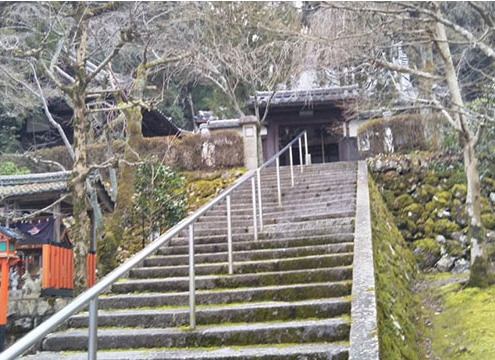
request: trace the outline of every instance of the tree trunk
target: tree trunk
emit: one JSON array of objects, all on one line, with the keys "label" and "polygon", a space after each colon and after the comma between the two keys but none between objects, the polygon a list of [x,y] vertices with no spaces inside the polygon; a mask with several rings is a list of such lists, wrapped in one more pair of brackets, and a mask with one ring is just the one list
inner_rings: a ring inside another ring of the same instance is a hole
[{"label": "tree trunk", "polygon": [[90,223],[87,211],[85,176],[87,169],[86,140],[86,129],[85,106],[84,96],[80,96],[79,92],[75,91],[73,96],[74,104],[74,115],[73,119],[74,133],[74,147],[75,159],[73,171],[72,195],[73,199],[74,230],[73,234],[74,254],[74,287],[76,294],[82,292],[87,287],[86,278],[86,260],[90,236]]},{"label": "tree trunk", "polygon": [[[121,245],[124,250],[129,250],[131,254],[141,249],[142,242],[138,239],[130,239],[130,243],[123,242],[125,229],[128,224],[128,220],[132,205],[132,198],[134,191],[135,166],[132,164],[139,161],[139,152],[143,141],[142,130],[142,112],[140,105],[135,105],[128,109],[123,110],[126,121],[125,131],[126,135],[126,142],[124,152],[124,160],[118,179],[118,186],[116,206],[112,217],[106,225],[105,238],[105,244],[99,246],[100,256],[109,257],[109,261],[100,265],[100,270],[104,276],[118,265],[118,261],[114,255]],[[146,63],[142,62],[138,67],[136,71],[136,80],[132,90],[133,99],[142,99],[147,82],[147,72]],[[123,106],[127,105],[126,100],[121,97],[117,97],[118,106]]]},{"label": "tree trunk", "polygon": [[471,242],[471,269],[469,282],[470,286],[485,287],[489,285],[488,266],[487,251],[483,232],[481,228],[481,199],[479,173],[477,166],[477,160],[475,156],[475,151],[472,140],[465,140],[463,146],[463,153],[465,170],[467,181],[466,210],[470,221],[468,234]]},{"label": "tree trunk", "polygon": [[[480,183],[475,150],[477,139],[469,128],[468,121],[464,112],[465,107],[461,94],[458,77],[454,66],[448,41],[444,25],[437,21],[435,25],[436,44],[445,66],[446,78],[452,99],[452,118],[455,123],[456,129],[461,134],[464,162],[464,166],[467,183],[466,210],[469,217],[469,231],[468,235],[471,242],[471,265],[470,278],[469,282],[471,286],[484,287],[489,284],[488,275],[488,264],[484,241],[484,235],[481,228],[481,206]],[[433,4],[438,9],[437,5]]]}]

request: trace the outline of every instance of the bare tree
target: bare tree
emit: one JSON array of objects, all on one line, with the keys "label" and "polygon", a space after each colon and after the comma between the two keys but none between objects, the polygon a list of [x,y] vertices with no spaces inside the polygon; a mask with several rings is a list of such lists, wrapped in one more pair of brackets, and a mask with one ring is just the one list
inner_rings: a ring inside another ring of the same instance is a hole
[{"label": "bare tree", "polygon": [[[419,88],[419,93],[407,94],[396,84],[395,89],[410,108],[425,108],[442,113],[446,120],[459,135],[459,139],[463,154],[467,186],[466,210],[470,219],[469,232],[471,243],[471,261],[472,265],[470,283],[475,286],[485,286],[488,281],[488,264],[480,218],[481,208],[480,180],[475,148],[479,141],[486,121],[494,121],[494,118],[475,111],[467,104],[473,99],[485,96],[482,83],[491,89],[494,83],[493,70],[489,67],[473,67],[469,59],[477,58],[477,64],[484,63],[479,59],[495,59],[495,46],[493,28],[494,21],[492,7],[489,3],[465,3],[461,4],[435,3],[395,2],[397,3],[327,3],[323,5],[335,12],[348,14],[351,18],[359,17],[363,20],[360,27],[355,24],[346,30],[347,24],[342,24],[343,36],[347,37],[352,36],[359,39],[371,29],[375,31],[370,42],[349,42],[348,48],[355,48],[349,59],[351,62],[369,64],[367,78],[382,78],[385,70],[392,74],[407,74],[408,79]],[[409,61],[403,62],[391,60],[387,55],[388,49],[399,44],[407,52]],[[375,85],[373,96],[379,97],[379,90],[384,91]],[[328,37],[333,41],[342,41],[337,36]],[[393,103],[388,102],[385,106],[389,106]],[[393,76],[387,78],[394,81]]]},{"label": "bare tree", "polygon": [[[286,89],[297,75],[302,62],[304,41],[299,37],[300,25],[300,14],[292,4],[279,3],[231,2],[229,3],[191,4],[191,13],[196,14],[192,34],[188,39],[195,50],[191,66],[193,71],[202,79],[218,88],[228,100],[236,115],[242,117],[246,114],[248,95],[254,95],[253,105],[258,122],[258,159],[262,162],[260,131],[261,124],[268,114],[270,102],[277,90]],[[255,93],[262,90],[272,92],[267,102],[261,103]]]},{"label": "bare tree", "polygon": [[[80,3],[42,4],[31,4],[31,21],[38,21],[45,31],[41,34],[31,27],[25,34],[21,33],[15,48],[10,52],[32,64],[31,68],[37,88],[36,94],[41,100],[47,117],[54,127],[58,128],[66,146],[73,160],[73,175],[70,185],[72,194],[74,222],[73,237],[75,261],[74,284],[77,293],[86,287],[86,264],[90,235],[90,223],[88,215],[88,194],[94,211],[98,211],[96,197],[87,178],[93,166],[88,163],[87,152],[89,121],[89,114],[96,111],[104,111],[99,104],[87,101],[89,95],[95,92],[110,93],[101,87],[101,73],[124,45],[132,36],[132,31],[123,26],[124,31],[117,33],[118,39],[112,47],[103,49],[89,45],[89,30],[95,21],[108,12],[114,10],[117,5],[113,3],[100,4]],[[41,83],[37,75],[38,71],[42,72],[45,78],[65,95],[73,110],[72,124],[74,140],[72,146],[51,116]],[[27,22],[15,3],[11,9],[12,21]],[[88,59],[91,54],[102,59],[97,67],[88,66]]]}]

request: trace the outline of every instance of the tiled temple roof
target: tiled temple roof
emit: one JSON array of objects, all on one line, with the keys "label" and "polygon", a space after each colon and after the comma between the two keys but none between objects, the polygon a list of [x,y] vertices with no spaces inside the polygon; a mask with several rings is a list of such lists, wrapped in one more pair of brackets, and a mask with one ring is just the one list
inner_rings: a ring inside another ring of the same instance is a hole
[{"label": "tiled temple roof", "polygon": [[[282,107],[285,105],[304,105],[324,103],[326,102],[347,99],[356,98],[358,94],[358,85],[351,85],[349,86],[341,86],[303,90],[291,90],[277,91],[270,102],[270,107]],[[256,93],[260,104],[265,105],[268,101],[272,93],[271,91],[261,91]],[[249,106],[253,106],[254,97],[251,95],[249,102]]]},{"label": "tiled temple roof", "polygon": [[0,197],[13,196],[18,196],[42,193],[46,192],[61,191],[67,190],[67,184],[71,175],[71,171],[63,171],[61,172],[56,172],[24,175],[4,176],[0,176]]}]

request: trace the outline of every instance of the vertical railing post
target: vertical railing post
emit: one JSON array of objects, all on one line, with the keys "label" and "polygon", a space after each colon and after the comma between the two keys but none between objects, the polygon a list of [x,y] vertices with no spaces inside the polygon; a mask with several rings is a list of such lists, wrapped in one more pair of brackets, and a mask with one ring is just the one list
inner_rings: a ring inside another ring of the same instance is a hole
[{"label": "vertical railing post", "polygon": [[303,161],[302,150],[302,146],[301,137],[299,137],[298,141],[299,149],[299,153],[300,169],[301,173],[303,173]]},{"label": "vertical railing post", "polygon": [[194,231],[193,224],[190,224],[189,227],[189,300],[190,322],[190,329],[195,329],[196,325],[196,321],[195,306],[196,308],[195,299],[195,280],[194,257]]},{"label": "vertical railing post", "polygon": [[233,254],[232,233],[231,212],[231,199],[230,195],[226,195],[227,215],[227,230],[228,252],[228,270],[229,274],[233,274]]},{"label": "vertical railing post", "polygon": [[257,218],[256,207],[256,188],[254,175],[251,179],[252,195],[253,218],[253,225],[254,239],[257,240],[258,240]]},{"label": "vertical railing post", "polygon": [[258,167],[257,172],[257,176],[258,196],[259,216],[260,225],[259,223],[259,229],[261,233],[263,230],[263,214],[262,205],[261,186],[261,179],[260,170]]},{"label": "vertical railing post", "polygon": [[307,131],[305,131],[304,134],[305,150],[305,165],[308,165],[309,159],[308,152],[309,154],[308,149],[308,144],[307,135]]},{"label": "vertical railing post", "polygon": [[293,162],[292,145],[290,145],[289,150],[290,169],[291,177],[291,187],[294,187],[294,179]]},{"label": "vertical railing post", "polygon": [[97,338],[98,316],[98,296],[89,301],[89,317],[88,340],[88,360],[96,360],[97,356]]},{"label": "vertical railing post", "polygon": [[280,173],[280,164],[279,157],[277,157],[276,160],[276,168],[277,182],[277,186],[278,200],[279,206],[282,206],[281,188]]}]

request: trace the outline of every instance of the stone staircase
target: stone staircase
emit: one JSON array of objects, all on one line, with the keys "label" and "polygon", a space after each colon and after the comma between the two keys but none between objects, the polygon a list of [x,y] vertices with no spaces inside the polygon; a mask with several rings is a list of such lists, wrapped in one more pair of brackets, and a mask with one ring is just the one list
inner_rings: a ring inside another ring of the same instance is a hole
[{"label": "stone staircase", "polygon": [[[306,166],[303,174],[295,167],[295,187],[291,189],[289,167],[281,167],[283,206],[278,205],[275,169],[270,167],[262,173],[262,190],[264,226],[258,240],[253,240],[251,185],[249,181],[232,194],[232,228],[234,257],[233,275],[228,275],[225,201],[211,209],[194,224],[196,287],[196,330],[189,329],[188,292],[188,232],[183,231],[166,246],[129,273],[128,278],[116,282],[109,293],[99,299],[98,359],[174,359],[191,360],[196,359],[330,360],[349,359],[349,346],[354,227],[357,163],[333,163]],[[87,359],[88,313],[81,313],[68,319],[68,329],[48,335],[43,341],[41,351],[26,359]]]}]

